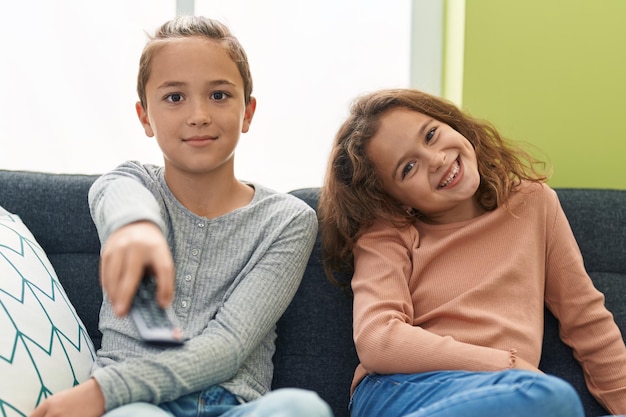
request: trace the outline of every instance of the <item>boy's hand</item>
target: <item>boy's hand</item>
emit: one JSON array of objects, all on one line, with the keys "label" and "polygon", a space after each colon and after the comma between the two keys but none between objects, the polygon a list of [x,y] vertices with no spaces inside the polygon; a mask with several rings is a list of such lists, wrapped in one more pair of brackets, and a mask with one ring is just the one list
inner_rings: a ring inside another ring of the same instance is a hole
[{"label": "boy's hand", "polygon": [[97,382],[92,378],[70,389],[55,394],[45,400],[31,413],[29,417],[101,417],[105,411],[105,401],[99,386]]},{"label": "boy's hand", "polygon": [[167,307],[173,298],[174,288],[174,264],[169,246],[160,228],[152,222],[146,221],[139,221],[122,227],[112,233],[103,246],[101,254],[100,275],[102,287],[110,300],[114,311],[119,316],[125,316],[129,311],[140,281],[147,270],[154,275],[157,285],[157,301],[160,306]]}]

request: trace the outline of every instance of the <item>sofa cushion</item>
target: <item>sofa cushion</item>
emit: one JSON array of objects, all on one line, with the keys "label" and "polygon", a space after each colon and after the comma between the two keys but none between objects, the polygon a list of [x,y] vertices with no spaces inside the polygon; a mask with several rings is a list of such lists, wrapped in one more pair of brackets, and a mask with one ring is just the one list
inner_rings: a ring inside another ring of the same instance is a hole
[{"label": "sofa cushion", "polygon": [[32,234],[19,217],[7,212],[0,207],[0,330],[0,415],[27,415],[44,399],[56,392],[70,388],[88,378],[95,355],[94,347],[82,322],[68,298],[47,256]]}]

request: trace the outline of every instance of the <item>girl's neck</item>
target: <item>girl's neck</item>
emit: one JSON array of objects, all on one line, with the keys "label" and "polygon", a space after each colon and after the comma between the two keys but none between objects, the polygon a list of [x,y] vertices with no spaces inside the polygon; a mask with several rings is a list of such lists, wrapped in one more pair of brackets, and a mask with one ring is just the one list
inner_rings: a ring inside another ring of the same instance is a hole
[{"label": "girl's neck", "polygon": [[480,216],[487,211],[475,201],[474,197],[468,203],[463,210],[457,210],[454,212],[448,212],[438,213],[432,216],[426,216],[420,217],[420,220],[425,223],[435,225],[456,223],[471,220]]}]

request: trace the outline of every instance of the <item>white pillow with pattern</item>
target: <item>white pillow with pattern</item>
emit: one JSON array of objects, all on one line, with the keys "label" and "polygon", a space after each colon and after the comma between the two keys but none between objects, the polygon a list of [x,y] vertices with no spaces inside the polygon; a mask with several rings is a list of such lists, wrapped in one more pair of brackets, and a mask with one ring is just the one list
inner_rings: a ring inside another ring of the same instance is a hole
[{"label": "white pillow with pattern", "polygon": [[94,347],[82,322],[64,291],[48,258],[29,230],[17,215],[10,214],[0,206],[0,416],[26,416],[44,399],[55,393],[72,387],[88,378],[95,356]]}]

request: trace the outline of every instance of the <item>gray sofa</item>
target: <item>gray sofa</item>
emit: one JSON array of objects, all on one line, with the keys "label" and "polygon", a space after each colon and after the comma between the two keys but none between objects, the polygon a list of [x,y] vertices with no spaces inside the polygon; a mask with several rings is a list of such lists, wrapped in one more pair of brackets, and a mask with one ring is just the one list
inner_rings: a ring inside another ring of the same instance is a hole
[{"label": "gray sofa", "polygon": [[[97,324],[101,295],[98,279],[99,243],[87,206],[87,191],[96,176],[0,170],[0,206],[20,216],[46,252],[61,282],[88,330],[95,346],[99,346],[101,337]],[[351,300],[343,292],[326,281],[322,269],[318,242],[311,256],[301,287],[287,311],[279,322],[275,369],[274,387],[301,387],[317,391],[332,407],[337,417],[347,417],[348,391],[357,359],[351,336]],[[578,189],[556,189],[581,248],[588,270],[597,287],[606,294],[606,305],[614,314],[622,333],[626,334],[626,218],[626,190]],[[543,357],[540,366],[545,372],[558,375],[570,381],[579,391],[588,416],[602,415],[606,412],[590,395],[585,387],[580,368],[573,358],[570,349],[559,341],[557,322],[547,313]],[[307,188],[291,192],[315,208],[319,189]]]}]

